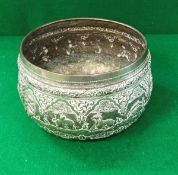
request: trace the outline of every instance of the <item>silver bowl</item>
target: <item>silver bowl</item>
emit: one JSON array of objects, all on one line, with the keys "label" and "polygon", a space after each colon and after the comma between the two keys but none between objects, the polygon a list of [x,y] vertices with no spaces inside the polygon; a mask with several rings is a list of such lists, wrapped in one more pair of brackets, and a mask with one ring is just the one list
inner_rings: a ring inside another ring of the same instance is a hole
[{"label": "silver bowl", "polygon": [[151,58],[146,41],[143,35],[135,29],[127,25],[113,21],[100,19],[79,18],[81,19],[71,19],[54,22],[43,26],[33,31],[26,36],[22,43],[18,60],[19,74],[18,90],[24,106],[29,116],[33,119],[43,128],[49,132],[66,139],[78,139],[83,140],[104,138],[120,132],[135,122],[144,110],[150,98],[152,89]]}]

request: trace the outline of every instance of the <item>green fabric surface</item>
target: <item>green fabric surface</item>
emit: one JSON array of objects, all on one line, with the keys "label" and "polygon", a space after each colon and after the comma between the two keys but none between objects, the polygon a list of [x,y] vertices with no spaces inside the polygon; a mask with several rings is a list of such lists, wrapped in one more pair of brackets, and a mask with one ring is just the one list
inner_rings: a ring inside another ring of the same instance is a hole
[{"label": "green fabric surface", "polygon": [[178,0],[116,0],[51,0],[53,1],[47,0],[0,0],[0,35],[24,35],[32,29],[42,24],[56,20],[65,18],[84,17],[93,17],[106,18],[115,20],[129,24],[137,28],[143,32],[153,34],[168,33],[166,34],[178,33]]},{"label": "green fabric surface", "polygon": [[85,141],[87,142],[64,140],[47,133],[37,126],[26,114],[20,101],[17,91],[17,75],[18,71],[16,62],[20,44],[22,37],[18,36],[8,36],[0,37],[0,175],[35,175],[78,174],[104,174],[108,175],[113,174],[133,175],[144,174],[178,174],[178,133],[177,129],[178,119],[178,46],[178,35],[147,35],[148,43],[152,56],[152,70],[154,81],[154,87],[151,99],[145,111],[139,120],[125,131],[115,136],[106,139],[95,141]]}]

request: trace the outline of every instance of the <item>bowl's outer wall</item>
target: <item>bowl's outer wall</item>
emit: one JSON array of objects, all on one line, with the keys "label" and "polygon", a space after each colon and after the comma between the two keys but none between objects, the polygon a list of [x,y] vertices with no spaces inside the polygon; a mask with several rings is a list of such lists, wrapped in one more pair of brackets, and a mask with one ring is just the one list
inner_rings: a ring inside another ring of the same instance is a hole
[{"label": "bowl's outer wall", "polygon": [[28,114],[30,116],[42,127],[49,132],[64,138],[71,139],[78,139],[82,140],[103,138],[122,131],[136,121],[143,111],[150,98],[152,89],[151,59],[149,51],[148,54],[143,65],[129,75],[129,77],[120,82],[116,81],[115,83],[108,86],[96,88],[96,84],[92,89],[86,91],[82,84],[79,89],[72,89],[70,83],[65,87],[58,82],[57,86],[54,82],[43,79],[27,70],[20,57],[18,58],[19,72],[19,79],[18,88],[21,99]]}]

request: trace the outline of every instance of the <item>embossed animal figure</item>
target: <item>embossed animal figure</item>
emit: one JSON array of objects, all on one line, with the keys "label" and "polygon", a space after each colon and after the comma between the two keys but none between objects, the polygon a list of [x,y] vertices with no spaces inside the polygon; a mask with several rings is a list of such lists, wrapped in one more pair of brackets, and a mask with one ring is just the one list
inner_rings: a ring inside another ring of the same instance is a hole
[{"label": "embossed animal figure", "polygon": [[133,118],[137,117],[139,114],[140,116],[144,109],[144,104],[146,103],[144,99],[144,97],[141,98],[143,99],[136,101],[136,102],[132,104],[132,106],[129,111],[128,114],[128,118],[132,117]]},{"label": "embossed animal figure", "polygon": [[53,121],[55,120],[56,125],[59,127],[66,129],[76,129],[76,127],[74,121],[68,118],[63,114],[61,114],[59,118],[54,118]]},{"label": "embossed animal figure", "polygon": [[103,119],[101,113],[97,113],[91,118],[94,122],[94,126],[93,124],[92,129],[96,130],[97,129],[104,129],[102,128],[108,129],[114,125],[115,121],[112,119]]}]

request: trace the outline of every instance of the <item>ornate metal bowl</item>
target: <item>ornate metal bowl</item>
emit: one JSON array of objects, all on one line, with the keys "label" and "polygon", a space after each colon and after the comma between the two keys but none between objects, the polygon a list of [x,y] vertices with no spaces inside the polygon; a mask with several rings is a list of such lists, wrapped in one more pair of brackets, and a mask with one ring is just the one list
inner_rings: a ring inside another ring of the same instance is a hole
[{"label": "ornate metal bowl", "polygon": [[28,114],[33,119],[43,128],[49,132],[61,137],[69,139],[80,139],[80,140],[104,138],[120,132],[125,129],[138,119],[149,100],[152,90],[151,57],[144,36],[137,30],[127,25],[113,21],[98,19],[71,19],[59,21],[45,25],[29,33],[22,42],[21,49],[18,60],[19,72],[19,79],[18,88],[21,99]]}]

